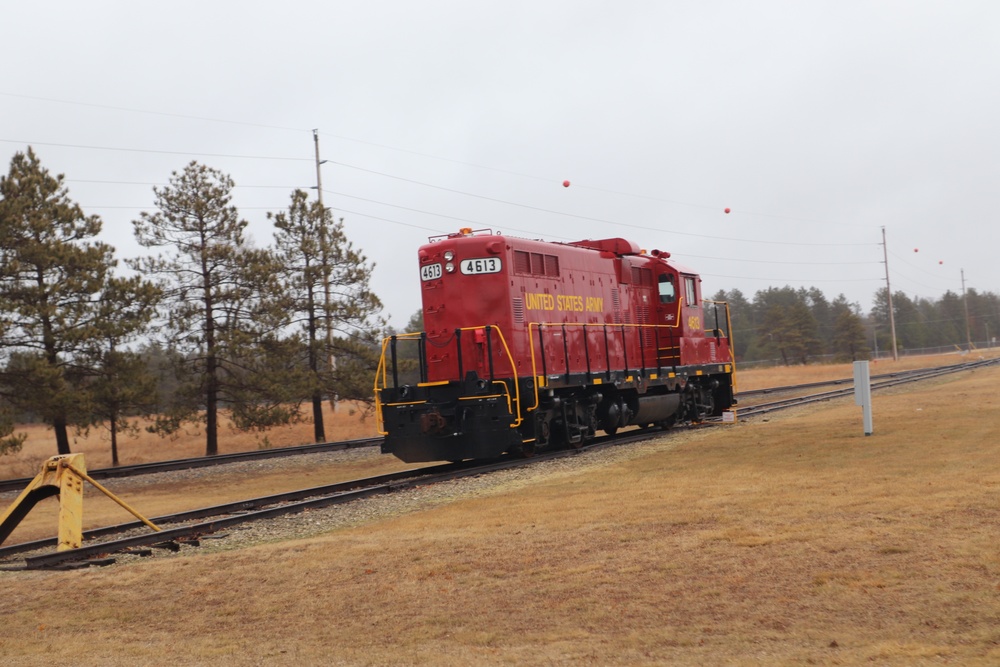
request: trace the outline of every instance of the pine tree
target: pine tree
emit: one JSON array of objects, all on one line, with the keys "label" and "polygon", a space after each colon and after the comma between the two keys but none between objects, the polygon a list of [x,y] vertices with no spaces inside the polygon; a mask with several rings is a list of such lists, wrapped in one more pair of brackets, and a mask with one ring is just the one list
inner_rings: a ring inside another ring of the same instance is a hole
[{"label": "pine tree", "polygon": [[351,399],[367,399],[371,392],[371,375],[374,370],[375,357],[373,343],[377,339],[378,315],[382,303],[370,289],[369,280],[373,267],[362,253],[354,249],[345,234],[342,221],[335,222],[331,212],[317,202],[310,203],[304,190],[297,190],[292,193],[288,210],[269,215],[276,227],[275,238],[279,262],[284,268],[296,323],[302,326],[310,378],[308,391],[312,406],[315,438],[317,442],[325,440],[322,406],[323,395]]},{"label": "pine tree", "polygon": [[754,301],[754,309],[760,314],[761,328],[760,349],[771,354],[780,353],[784,365],[790,365],[793,361],[806,364],[810,356],[817,354],[821,346],[818,334],[818,324],[806,301],[808,293],[803,290],[797,291],[789,287],[757,291]]},{"label": "pine tree", "polygon": [[140,354],[125,347],[143,331],[152,319],[161,293],[151,284],[135,276],[127,279],[111,279],[102,296],[99,316],[102,323],[102,335],[93,341],[88,355],[93,359],[93,376],[88,386],[91,397],[92,423],[106,427],[109,431],[113,466],[119,466],[118,437],[121,432],[137,433],[138,424],[128,418],[134,415],[150,416],[158,407],[156,379]]},{"label": "pine tree", "polygon": [[284,298],[280,267],[270,252],[253,248],[243,236],[247,225],[231,202],[232,179],[220,171],[192,162],[181,172],[174,172],[167,187],[154,188],[157,210],[133,221],[137,240],[145,247],[162,249],[162,255],[137,260],[132,266],[158,279],[168,311],[165,333],[169,336],[169,345],[185,368],[186,381],[175,394],[173,405],[158,419],[158,428],[165,432],[175,429],[184,421],[204,421],[206,434],[206,455],[218,454],[219,406],[225,402],[231,409],[235,426],[245,430],[290,422],[297,414],[297,406],[289,406],[291,382],[277,371],[289,371],[287,345],[280,343],[280,331],[287,322],[288,303]]},{"label": "pine tree", "polygon": [[[94,240],[102,228],[97,216],[85,216],[80,206],[70,200],[61,175],[52,177],[29,146],[27,152],[14,154],[8,175],[0,179],[0,351],[7,361],[0,380],[6,400],[14,409],[35,414],[53,427],[59,454],[70,454],[68,426],[89,422],[89,407],[85,381],[93,372],[84,353],[90,343],[101,336],[103,323],[99,317],[101,296],[116,263],[112,246]],[[10,436],[10,413],[0,433],[8,436],[5,443],[16,448],[18,436]]]},{"label": "pine tree", "polygon": [[868,359],[870,355],[863,323],[859,314],[857,305],[848,303],[845,296],[841,294],[832,302],[830,309],[833,319],[831,342],[832,351],[838,361],[855,361]]}]

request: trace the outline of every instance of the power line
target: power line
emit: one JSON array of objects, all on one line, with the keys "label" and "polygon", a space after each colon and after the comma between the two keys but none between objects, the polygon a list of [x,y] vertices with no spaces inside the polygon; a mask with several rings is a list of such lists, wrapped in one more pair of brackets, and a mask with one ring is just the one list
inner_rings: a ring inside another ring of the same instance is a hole
[{"label": "power line", "polygon": [[[64,179],[64,182],[69,183],[111,184],[118,185],[129,185],[163,187],[169,186],[169,183],[159,182],[144,182],[128,181],[106,180],[80,179]],[[234,184],[234,188],[255,189],[282,189],[292,191],[296,189],[306,190],[308,186],[263,185],[248,185]]]},{"label": "power line", "polygon": [[[307,129],[193,115],[117,106],[3,92],[0,92],[0,96],[103,109],[174,118],[296,132],[307,132]],[[332,133],[323,132],[319,133],[340,140],[469,167],[546,182],[552,182],[550,178],[518,171],[489,166],[428,153]],[[717,210],[716,206],[621,191],[581,183],[577,183],[575,187],[621,196],[709,210]],[[863,227],[858,225],[747,211],[743,211],[747,215],[781,220],[853,227]],[[215,157],[250,157],[204,154],[200,154]],[[292,158],[273,158],[277,159],[294,159]],[[192,156],[198,153],[187,153]]]},{"label": "power line", "polygon": [[85,145],[43,142],[36,142],[20,140],[0,139],[4,143],[13,143],[31,146],[39,146],[122,152],[208,157],[288,161],[313,161],[309,158],[274,156],[266,156],[206,153],[187,151],[176,151],[149,149],[142,149]]},{"label": "power line", "polygon": [[[330,163],[367,173],[443,191],[530,210],[595,222],[661,233],[666,232],[676,235],[700,238],[767,245],[797,246],[806,247],[859,247],[873,244],[865,243],[802,243],[782,241],[766,241],[758,239],[748,239],[700,234],[663,229],[568,213],[519,203],[449,188],[341,162],[327,160]],[[45,142],[27,142],[20,140],[0,139],[0,142],[94,150],[207,157],[293,161],[311,161],[305,158],[208,153],[82,145]]]},{"label": "power line", "polygon": [[834,282],[838,283],[845,282],[881,282],[882,278],[845,278],[823,279],[800,279],[778,278],[764,278],[741,276],[735,276],[707,273],[699,273],[703,277],[722,278],[734,280],[745,280],[773,282],[788,282],[803,283]]},{"label": "power line", "polygon": [[684,253],[684,257],[689,258],[708,259],[722,261],[736,261],[748,263],[775,264],[800,265],[809,265],[807,266],[822,265],[842,266],[847,265],[862,265],[881,264],[877,261],[857,262],[827,262],[805,261],[801,262],[789,261],[763,260],[755,260],[742,258],[736,259],[700,255]]},{"label": "power line", "polygon": [[452,193],[540,212],[607,224],[658,232],[665,232],[681,236],[687,236],[717,240],[724,240],[745,243],[755,243],[773,245],[824,247],[853,247],[878,245],[874,243],[800,243],[780,241],[764,241],[757,239],[746,239],[682,232],[666,229],[649,227],[600,218],[585,216],[553,210],[467,192],[436,185],[429,183],[332,160],[328,160],[330,163],[367,173]]},{"label": "power line", "polygon": [[179,118],[252,127],[300,132],[308,131],[301,128],[294,128],[256,123],[174,113],[101,104],[73,101],[3,92],[0,92],[0,96],[71,105],[120,111],[166,117]]}]

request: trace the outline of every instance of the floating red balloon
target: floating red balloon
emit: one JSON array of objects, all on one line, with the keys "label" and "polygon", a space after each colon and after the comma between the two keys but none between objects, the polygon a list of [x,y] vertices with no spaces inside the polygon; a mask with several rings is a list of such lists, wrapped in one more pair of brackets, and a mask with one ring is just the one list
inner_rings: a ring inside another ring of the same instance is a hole
[{"label": "floating red balloon", "polygon": [[915,253],[918,252],[918,248],[914,248],[914,251]]},{"label": "floating red balloon", "polygon": [[565,186],[567,189],[570,185],[570,181],[568,180],[564,180],[562,184],[564,188]]},{"label": "floating red balloon", "polygon": [[727,207],[727,208],[724,209],[724,213],[729,214],[731,209]]},{"label": "floating red balloon", "polygon": [[939,261],[939,265],[943,265],[943,260],[941,261]]}]

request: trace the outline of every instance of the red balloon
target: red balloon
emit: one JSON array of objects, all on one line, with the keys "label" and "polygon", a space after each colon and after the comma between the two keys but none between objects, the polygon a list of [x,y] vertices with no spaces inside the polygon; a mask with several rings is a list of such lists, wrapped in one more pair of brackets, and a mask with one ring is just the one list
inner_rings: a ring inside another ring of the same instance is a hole
[{"label": "red balloon", "polygon": [[939,261],[939,265],[943,265],[943,260],[941,261]]},{"label": "red balloon", "polygon": [[567,189],[570,185],[570,181],[568,180],[564,180],[562,184],[564,188],[565,186]]},{"label": "red balloon", "polygon": [[727,208],[724,209],[724,213],[729,214],[731,209],[727,207]]},{"label": "red balloon", "polygon": [[918,248],[914,248],[914,251],[915,253],[919,251],[919,249]]}]

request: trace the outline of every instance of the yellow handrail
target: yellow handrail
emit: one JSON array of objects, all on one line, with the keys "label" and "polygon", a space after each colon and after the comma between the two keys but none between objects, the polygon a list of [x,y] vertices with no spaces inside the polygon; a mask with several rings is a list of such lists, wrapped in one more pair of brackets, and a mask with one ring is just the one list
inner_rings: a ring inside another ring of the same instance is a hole
[{"label": "yellow handrail", "polygon": [[732,369],[732,388],[733,392],[738,392],[735,356],[735,349],[733,341],[733,331],[731,319],[731,311],[728,302],[711,300],[706,300],[702,303],[710,303],[725,306],[727,330],[726,331],[726,338],[729,344]]},{"label": "yellow handrail", "polygon": [[[493,384],[500,384],[504,386],[503,392],[506,398],[509,413],[515,416],[515,420],[510,428],[517,428],[523,421],[520,397],[520,391],[516,366],[508,344],[500,326],[492,325],[462,327],[457,330],[462,331],[484,330],[488,327],[496,332],[499,337],[503,350],[510,364],[514,387],[514,395],[513,400],[516,404],[516,413],[512,401],[509,388],[503,380],[492,380]],[[374,391],[376,402],[376,427],[381,436],[388,432],[384,430],[381,406],[381,392],[387,385],[387,370],[385,360],[387,348],[392,337],[385,337],[382,342],[380,358],[375,377]],[[396,334],[396,340],[419,338],[423,334],[419,333]]]},{"label": "yellow handrail", "polygon": [[[510,364],[513,377],[515,395],[513,399],[517,406],[515,413],[509,388],[504,381],[494,380],[494,384],[503,384],[508,407],[508,411],[516,417],[511,427],[517,428],[524,420],[523,412],[531,412],[538,409],[540,403],[537,361],[533,339],[533,329],[539,330],[543,327],[561,327],[604,328],[608,326],[635,329],[651,328],[656,329],[678,329],[681,325],[680,315],[683,304],[683,296],[677,300],[677,313],[674,324],[594,323],[570,322],[530,322],[527,327],[530,352],[534,404],[522,411],[522,406],[516,366],[508,344],[501,328],[496,325],[485,325],[459,328],[460,331],[483,330],[488,326],[497,332],[505,354]],[[374,390],[376,401],[376,425],[380,435],[386,435],[382,413],[381,391],[387,386],[387,367],[385,359],[387,350],[391,337],[383,338],[379,363],[377,367]],[[727,324],[727,337],[732,350],[732,334],[731,313],[727,302],[705,300],[701,302],[725,305]],[[397,340],[420,338],[422,333],[405,333],[395,335]],[[735,390],[735,356],[732,360]]]},{"label": "yellow handrail", "polygon": [[540,402],[538,390],[538,384],[537,363],[535,353],[535,347],[532,342],[532,328],[551,327],[560,327],[565,326],[585,328],[590,327],[595,328],[616,327],[640,329],[644,328],[663,329],[675,329],[680,327],[680,306],[683,296],[678,302],[678,314],[675,319],[675,323],[671,325],[597,322],[593,323],[571,322],[532,322],[528,324],[529,342],[531,354],[531,363],[535,402],[533,406],[526,409],[527,413],[536,410],[539,406]]}]

